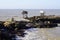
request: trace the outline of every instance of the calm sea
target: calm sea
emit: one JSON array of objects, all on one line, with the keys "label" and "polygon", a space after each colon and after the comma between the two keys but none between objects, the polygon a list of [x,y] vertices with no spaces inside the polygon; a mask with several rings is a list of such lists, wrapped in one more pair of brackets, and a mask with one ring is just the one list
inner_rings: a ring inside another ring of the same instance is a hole
[{"label": "calm sea", "polygon": [[22,11],[24,10],[28,12],[28,15],[29,17],[34,16],[40,16],[40,12],[41,10],[45,12],[45,15],[53,15],[60,16],[60,9],[0,9],[0,20],[5,20],[3,19],[12,18],[10,17],[15,16],[22,17]]},{"label": "calm sea", "polygon": [[[60,15],[60,9],[0,9],[0,16],[15,16],[13,15],[17,16],[21,16],[21,12],[24,10],[26,10],[27,11],[29,16],[37,16],[41,14],[40,13],[41,10],[45,12],[45,15]],[[32,14],[33,15],[31,15],[31,14]]]}]

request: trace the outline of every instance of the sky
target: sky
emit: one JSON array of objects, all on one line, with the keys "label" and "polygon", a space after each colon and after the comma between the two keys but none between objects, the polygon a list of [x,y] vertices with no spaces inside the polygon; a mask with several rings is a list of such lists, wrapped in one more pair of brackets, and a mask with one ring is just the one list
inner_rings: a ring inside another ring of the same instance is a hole
[{"label": "sky", "polygon": [[60,0],[0,0],[0,9],[60,9]]}]

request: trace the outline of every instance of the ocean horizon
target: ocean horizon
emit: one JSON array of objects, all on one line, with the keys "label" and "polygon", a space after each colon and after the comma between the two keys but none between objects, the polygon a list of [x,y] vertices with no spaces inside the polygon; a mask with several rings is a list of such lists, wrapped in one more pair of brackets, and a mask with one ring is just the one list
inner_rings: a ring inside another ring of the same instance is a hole
[{"label": "ocean horizon", "polygon": [[60,16],[60,9],[0,9],[0,20],[3,20],[9,18],[13,16],[20,17],[22,17],[22,11],[24,10],[28,12],[28,17],[36,16],[40,16],[40,12],[41,10],[45,12],[45,15],[53,15]]},{"label": "ocean horizon", "polygon": [[[45,12],[45,15],[60,15],[60,9],[0,9],[0,16],[21,16],[23,14],[21,14],[23,10],[24,10],[28,12],[28,16],[38,16],[40,15],[40,12],[41,10]],[[31,14],[32,14],[33,15],[31,15]]]}]

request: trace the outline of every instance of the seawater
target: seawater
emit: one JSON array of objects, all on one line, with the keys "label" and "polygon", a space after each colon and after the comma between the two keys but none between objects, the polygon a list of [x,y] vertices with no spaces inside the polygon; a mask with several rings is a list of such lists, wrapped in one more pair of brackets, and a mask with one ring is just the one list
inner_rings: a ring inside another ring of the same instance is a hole
[{"label": "seawater", "polygon": [[13,17],[17,17],[21,18],[23,15],[22,16],[22,11],[24,10],[28,12],[28,17],[36,16],[40,16],[41,15],[40,12],[41,10],[45,12],[45,15],[53,15],[60,16],[60,9],[4,9],[0,9],[0,21],[4,21]]},{"label": "seawater", "polygon": [[25,30],[26,35],[25,36],[25,37],[16,36],[17,38],[17,40],[60,40],[60,27],[56,27],[54,28],[33,28]]}]

